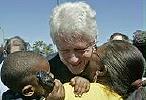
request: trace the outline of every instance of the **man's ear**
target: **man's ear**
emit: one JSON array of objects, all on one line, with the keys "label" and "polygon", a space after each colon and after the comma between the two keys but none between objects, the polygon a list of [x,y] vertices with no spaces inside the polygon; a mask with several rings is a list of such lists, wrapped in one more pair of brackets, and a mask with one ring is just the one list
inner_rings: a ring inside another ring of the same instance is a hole
[{"label": "man's ear", "polygon": [[34,94],[35,88],[31,85],[27,85],[23,87],[25,88],[22,89],[22,94],[25,96],[32,96]]}]

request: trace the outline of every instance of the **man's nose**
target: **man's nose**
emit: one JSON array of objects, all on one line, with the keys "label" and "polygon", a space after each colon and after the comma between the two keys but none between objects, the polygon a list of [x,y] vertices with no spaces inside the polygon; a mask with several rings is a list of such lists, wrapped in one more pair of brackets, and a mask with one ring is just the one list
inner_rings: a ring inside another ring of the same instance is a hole
[{"label": "man's nose", "polygon": [[70,64],[74,65],[78,65],[79,61],[79,58],[74,54],[73,53],[69,59],[68,59]]}]

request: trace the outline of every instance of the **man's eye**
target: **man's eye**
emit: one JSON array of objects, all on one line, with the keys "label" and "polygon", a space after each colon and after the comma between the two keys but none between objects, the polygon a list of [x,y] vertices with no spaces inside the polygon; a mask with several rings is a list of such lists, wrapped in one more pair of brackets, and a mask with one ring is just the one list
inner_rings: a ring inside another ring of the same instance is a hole
[{"label": "man's eye", "polygon": [[81,53],[85,52],[85,49],[75,49],[75,52],[77,52]]}]

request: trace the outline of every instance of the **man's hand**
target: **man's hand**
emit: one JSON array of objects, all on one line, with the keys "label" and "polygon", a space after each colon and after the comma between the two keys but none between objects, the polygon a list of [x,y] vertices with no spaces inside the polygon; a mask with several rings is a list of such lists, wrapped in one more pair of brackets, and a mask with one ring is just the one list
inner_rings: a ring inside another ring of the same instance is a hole
[{"label": "man's hand", "polygon": [[55,84],[52,92],[50,93],[49,94],[46,99],[47,100],[64,100],[65,96],[65,90],[63,86],[63,84],[58,80],[56,79],[54,80]]},{"label": "man's hand", "polygon": [[82,77],[79,76],[75,76],[77,77],[72,78],[70,82],[70,85],[74,87],[74,90],[75,96],[79,97],[77,96],[81,97],[83,93],[85,93],[89,91],[90,87],[90,82],[86,79]]}]

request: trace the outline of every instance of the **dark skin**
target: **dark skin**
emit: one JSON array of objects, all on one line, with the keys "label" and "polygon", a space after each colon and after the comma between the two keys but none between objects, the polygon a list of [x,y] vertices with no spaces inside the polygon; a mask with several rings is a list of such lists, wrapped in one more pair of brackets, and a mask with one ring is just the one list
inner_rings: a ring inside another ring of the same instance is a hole
[{"label": "dark skin", "polygon": [[[55,84],[53,89],[51,93],[49,92],[47,92],[48,91],[50,90],[46,90],[44,91],[46,91],[46,98],[45,96],[45,98],[48,100],[64,100],[65,94],[63,85],[59,80],[55,79],[54,82]],[[37,68],[41,68],[42,71],[43,70],[45,70],[45,72],[47,68],[47,73],[51,72],[50,71],[50,66],[47,64],[49,63],[40,59],[40,63],[39,61],[36,67],[35,67],[35,70],[40,70],[40,69],[36,69]],[[48,69],[49,67],[49,71]],[[45,88],[44,86],[44,90]]]},{"label": "dark skin", "polygon": [[[19,81],[16,81],[11,78],[9,79],[12,80],[10,85],[7,85],[11,88],[9,89],[15,92],[13,93],[19,93],[24,96],[21,97],[23,98],[27,98],[31,99],[33,96],[33,98],[44,97],[48,99],[49,100],[63,100],[65,96],[64,89],[63,85],[62,84],[59,80],[55,79],[54,81],[54,85],[55,84],[52,92],[50,94],[50,90],[49,89],[44,87],[45,86],[41,84],[39,79],[37,77],[37,72],[41,72],[42,71],[48,74],[50,74],[50,67],[47,59],[46,59],[40,55],[38,55],[32,52],[17,52],[9,55],[4,62],[5,66],[3,68],[9,69],[8,68],[7,66],[12,65],[12,69],[15,70],[16,73],[21,74],[22,74],[20,78],[16,75],[13,76],[13,78],[15,78]],[[23,69],[21,70],[17,70],[18,68]],[[19,61],[19,65],[17,67],[17,65]],[[8,70],[8,72],[11,72],[11,70]],[[5,73],[5,71],[2,71],[2,73]],[[9,75],[11,74],[7,73],[5,74]],[[13,59],[10,58],[14,57],[13,58]],[[23,65],[27,64],[26,65],[26,66]],[[11,75],[13,75],[12,72]],[[8,80],[7,77],[6,80]],[[7,97],[10,98],[12,97]],[[13,66],[14,65],[16,66]],[[25,73],[27,74],[24,74]],[[15,95],[14,96],[15,98]]]},{"label": "dark skin", "polygon": [[[65,92],[63,85],[59,80],[55,79],[54,82],[55,84],[53,89],[51,93],[49,91],[48,93],[50,94],[46,94],[46,99],[49,100],[64,100],[65,94],[64,90]],[[36,68],[40,68],[40,65],[42,67],[42,65],[44,70],[46,70],[44,69],[49,68],[48,72],[47,73],[51,72],[50,71],[50,65],[49,67],[48,62],[42,61],[40,58],[40,63],[39,61],[37,66],[39,66]],[[48,91],[50,90],[45,90]],[[42,68],[40,69],[42,70]]]}]

